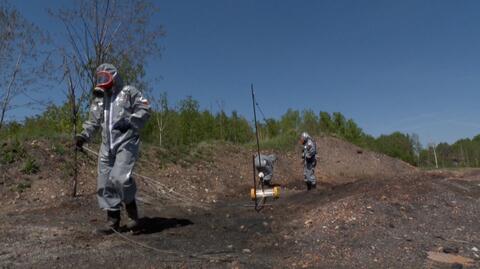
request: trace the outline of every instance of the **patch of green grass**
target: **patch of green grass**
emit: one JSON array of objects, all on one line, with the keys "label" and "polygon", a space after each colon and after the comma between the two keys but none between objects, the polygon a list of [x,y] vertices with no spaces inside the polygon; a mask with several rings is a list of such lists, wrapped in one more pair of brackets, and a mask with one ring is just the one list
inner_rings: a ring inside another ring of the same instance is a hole
[{"label": "patch of green grass", "polygon": [[[277,136],[273,138],[266,140],[260,141],[260,148],[263,149],[272,150],[287,151],[294,150],[297,145],[298,138],[296,133],[295,132],[291,132],[286,134]],[[252,146],[256,148],[256,143],[253,143],[249,145]]]},{"label": "patch of green grass", "polygon": [[60,168],[62,173],[62,177],[65,179],[68,179],[74,176],[75,168],[75,162],[74,164],[73,160],[65,160],[62,164]]},{"label": "patch of green grass", "polygon": [[21,170],[24,174],[36,174],[38,171],[39,173],[40,168],[36,161],[33,157],[28,157],[25,161]]},{"label": "patch of green grass", "polygon": [[184,156],[188,154],[188,151],[186,147],[182,147],[178,147],[166,149],[164,148],[160,148],[156,149],[156,155],[155,153],[157,160],[158,161],[163,164],[171,163],[176,164],[184,158]]},{"label": "patch of green grass", "polygon": [[[140,152],[142,155],[146,155],[150,157],[155,159],[155,163],[160,164],[160,167],[163,168],[168,164],[172,164],[179,165],[183,167],[187,167],[194,163],[201,162],[212,162],[212,156],[215,149],[215,144],[219,141],[205,141],[197,144],[191,145],[186,146],[186,145],[163,148],[157,147],[153,145],[148,143],[144,144],[146,149]],[[142,161],[143,157],[139,160]]]},{"label": "patch of green grass", "polygon": [[54,143],[52,146],[52,150],[57,154],[60,155],[64,155],[66,151],[64,146],[62,144],[55,142]]},{"label": "patch of green grass", "polygon": [[9,140],[11,141],[7,141],[0,145],[0,163],[3,164],[10,164],[22,159],[26,156],[26,152],[24,148],[21,143],[17,140]]},{"label": "patch of green grass", "polygon": [[11,191],[16,192],[22,193],[23,192],[27,189],[31,187],[31,183],[27,181],[25,181],[20,183],[10,188]]},{"label": "patch of green grass", "polygon": [[213,142],[201,142],[192,149],[189,156],[192,162],[198,161],[202,161],[211,162],[214,149],[212,143]]}]

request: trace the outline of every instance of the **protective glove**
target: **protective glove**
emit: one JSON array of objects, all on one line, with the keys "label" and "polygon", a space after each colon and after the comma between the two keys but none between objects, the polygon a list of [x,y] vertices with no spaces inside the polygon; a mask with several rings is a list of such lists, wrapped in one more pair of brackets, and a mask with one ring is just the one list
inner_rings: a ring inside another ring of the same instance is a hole
[{"label": "protective glove", "polygon": [[306,155],[306,152],[304,151],[302,151],[301,155],[301,159],[305,159]]},{"label": "protective glove", "polygon": [[77,135],[75,138],[75,144],[77,148],[78,149],[82,150],[83,145],[86,141],[86,138],[85,137],[81,135]]},{"label": "protective glove", "polygon": [[130,122],[127,118],[123,118],[117,122],[114,126],[113,129],[119,130],[122,133],[124,133],[129,130],[132,126]]}]

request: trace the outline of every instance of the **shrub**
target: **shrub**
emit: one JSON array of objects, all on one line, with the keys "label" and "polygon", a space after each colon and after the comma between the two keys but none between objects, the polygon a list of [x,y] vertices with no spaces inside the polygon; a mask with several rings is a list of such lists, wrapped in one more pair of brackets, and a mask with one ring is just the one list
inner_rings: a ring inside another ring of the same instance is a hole
[{"label": "shrub", "polygon": [[31,157],[28,157],[24,163],[22,168],[21,171],[25,174],[34,174],[38,172],[39,172],[40,169],[38,165],[35,160]]},{"label": "shrub", "polygon": [[20,160],[26,156],[26,152],[24,148],[21,143],[17,140],[12,140],[14,141],[9,141],[2,144],[0,150],[1,157],[0,158],[0,163],[3,164],[10,164],[15,162],[16,161]]}]

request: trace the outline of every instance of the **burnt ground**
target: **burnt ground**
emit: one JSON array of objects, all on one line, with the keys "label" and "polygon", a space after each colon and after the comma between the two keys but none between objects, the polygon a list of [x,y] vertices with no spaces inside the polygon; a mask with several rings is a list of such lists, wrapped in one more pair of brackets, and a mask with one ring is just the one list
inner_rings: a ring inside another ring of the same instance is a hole
[{"label": "burnt ground", "polygon": [[[465,257],[463,268],[480,268],[480,171],[471,169],[452,171],[420,171],[400,161],[378,154],[365,151],[335,138],[323,137],[318,139],[320,154],[317,172],[321,185],[315,190],[307,192],[302,184],[301,165],[297,152],[277,152],[280,159],[276,167],[275,178],[282,186],[281,198],[257,213],[248,197],[251,178],[251,149],[225,144],[205,144],[198,147],[190,158],[179,163],[167,165],[154,161],[158,151],[146,149],[136,171],[152,179],[137,178],[140,191],[138,195],[144,229],[139,234],[123,233],[100,237],[93,235],[92,231],[105,220],[104,213],[98,209],[94,194],[95,162],[82,155],[79,194],[76,198],[69,198],[69,156],[57,146],[44,141],[33,141],[25,145],[25,154],[37,160],[40,171],[30,175],[20,171],[26,165],[19,160],[1,166],[3,176],[0,185],[0,266],[7,268],[98,268],[272,268],[454,268],[453,261],[440,263],[427,258],[429,252],[454,252],[455,257]],[[224,159],[224,152],[229,152],[232,158]]]}]

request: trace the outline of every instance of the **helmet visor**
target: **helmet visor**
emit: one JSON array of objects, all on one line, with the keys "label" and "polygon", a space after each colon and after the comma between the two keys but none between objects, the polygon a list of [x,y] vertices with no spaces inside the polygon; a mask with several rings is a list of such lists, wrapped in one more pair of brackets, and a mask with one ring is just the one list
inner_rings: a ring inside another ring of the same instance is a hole
[{"label": "helmet visor", "polygon": [[113,79],[112,75],[108,72],[104,71],[101,71],[96,74],[96,86],[105,90],[112,87],[113,83]]}]

